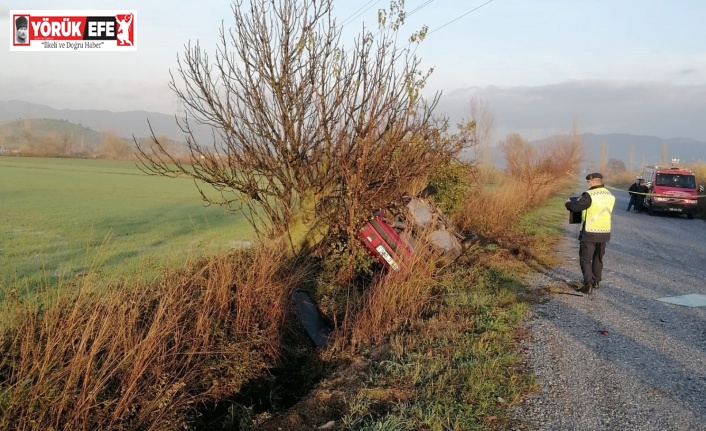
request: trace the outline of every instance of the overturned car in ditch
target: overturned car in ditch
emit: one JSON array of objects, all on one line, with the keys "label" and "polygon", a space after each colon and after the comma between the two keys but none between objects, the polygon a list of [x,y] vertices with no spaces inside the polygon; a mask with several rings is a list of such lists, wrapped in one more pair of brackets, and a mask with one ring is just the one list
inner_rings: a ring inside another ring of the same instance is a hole
[{"label": "overturned car in ditch", "polygon": [[364,223],[358,231],[358,239],[369,253],[387,268],[397,271],[409,261],[418,246],[430,247],[436,259],[437,266],[446,266],[455,260],[479,238],[474,234],[463,236],[434,204],[429,198],[437,189],[433,186],[429,186],[417,197],[404,196],[386,208],[376,211],[370,219]]}]

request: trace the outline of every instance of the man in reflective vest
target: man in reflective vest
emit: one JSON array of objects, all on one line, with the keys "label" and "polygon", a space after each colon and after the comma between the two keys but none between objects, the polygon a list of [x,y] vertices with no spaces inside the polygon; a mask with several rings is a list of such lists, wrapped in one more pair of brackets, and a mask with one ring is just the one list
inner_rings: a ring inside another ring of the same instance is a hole
[{"label": "man in reflective vest", "polygon": [[583,285],[578,291],[589,294],[598,287],[602,277],[603,259],[606,244],[610,239],[612,210],[616,199],[603,184],[603,176],[599,173],[590,173],[586,178],[589,188],[580,198],[574,201],[567,199],[565,206],[569,211],[582,213],[582,226],[579,238],[580,244],[579,253],[580,265],[583,276]]}]

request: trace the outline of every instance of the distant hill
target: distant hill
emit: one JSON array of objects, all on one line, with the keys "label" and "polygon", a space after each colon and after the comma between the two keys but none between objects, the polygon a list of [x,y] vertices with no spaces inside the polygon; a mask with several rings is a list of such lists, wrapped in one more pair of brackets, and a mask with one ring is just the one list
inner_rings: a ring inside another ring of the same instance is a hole
[{"label": "distant hill", "polygon": [[[183,140],[182,133],[177,127],[174,116],[154,112],[140,111],[115,112],[104,110],[85,110],[57,109],[44,105],[15,100],[0,101],[0,122],[37,118],[59,120],[63,120],[101,132],[109,132],[114,133],[121,137],[130,138],[134,135],[138,138],[150,136],[148,121],[149,120],[156,135],[165,135],[176,141]],[[199,126],[196,135],[198,139],[210,142],[210,129],[205,126]]]},{"label": "distant hill", "polygon": [[[608,160],[613,159],[622,160],[628,169],[631,169],[630,162],[630,154],[632,150],[633,169],[637,169],[646,164],[659,163],[664,145],[666,147],[667,160],[677,158],[684,163],[700,161],[706,161],[706,142],[699,141],[688,138],[679,137],[667,139],[651,136],[643,136],[627,134],[598,134],[586,133],[581,135],[586,166],[596,166],[600,161],[601,147],[605,145]],[[555,141],[563,136],[553,136],[544,139],[532,142],[539,145]]]},{"label": "distant hill", "polygon": [[97,148],[101,142],[101,134],[95,130],[84,126],[75,124],[65,120],[41,119],[28,119],[0,122],[0,147],[11,148],[17,148],[25,141],[25,132],[28,131],[32,139],[41,138],[53,138],[57,140],[66,140],[70,142],[75,142],[87,148]]}]

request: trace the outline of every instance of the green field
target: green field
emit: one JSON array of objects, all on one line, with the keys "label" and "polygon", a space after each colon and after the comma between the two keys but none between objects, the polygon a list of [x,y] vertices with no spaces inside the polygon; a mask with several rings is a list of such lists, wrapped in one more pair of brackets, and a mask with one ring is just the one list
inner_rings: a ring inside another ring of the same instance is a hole
[{"label": "green field", "polygon": [[155,277],[166,264],[178,264],[185,259],[244,245],[252,236],[252,230],[243,215],[230,213],[220,206],[205,207],[192,180],[149,176],[141,172],[133,162],[98,160],[0,157],[0,296],[9,288],[32,291],[38,286],[56,283],[60,279],[79,277],[91,271],[106,279],[114,277]]}]

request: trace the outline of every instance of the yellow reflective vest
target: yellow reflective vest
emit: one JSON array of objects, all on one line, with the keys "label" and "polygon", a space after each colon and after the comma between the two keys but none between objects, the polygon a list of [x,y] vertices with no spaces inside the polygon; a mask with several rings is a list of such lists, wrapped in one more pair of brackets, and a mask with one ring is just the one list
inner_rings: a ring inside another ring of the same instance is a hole
[{"label": "yellow reflective vest", "polygon": [[587,232],[602,233],[610,233],[611,229],[611,216],[615,201],[615,197],[604,187],[599,187],[586,191],[591,197],[591,206],[582,212],[582,219],[584,222],[584,230]]}]

